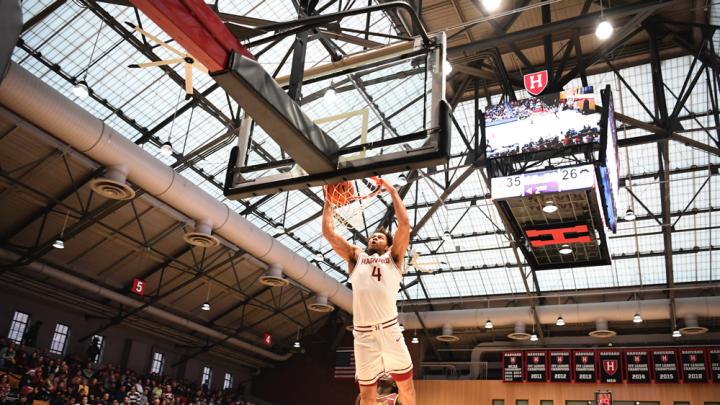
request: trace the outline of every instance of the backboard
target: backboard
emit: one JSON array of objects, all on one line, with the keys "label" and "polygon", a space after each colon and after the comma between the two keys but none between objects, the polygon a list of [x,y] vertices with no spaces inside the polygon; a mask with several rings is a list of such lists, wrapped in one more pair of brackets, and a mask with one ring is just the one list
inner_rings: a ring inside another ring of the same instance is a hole
[{"label": "backboard", "polygon": [[[304,127],[312,126],[314,134],[301,137],[297,148],[287,146],[270,125],[257,125],[251,117],[246,118],[240,131],[237,145],[231,152],[224,190],[227,197],[237,199],[358,179],[447,163],[450,151],[450,108],[444,99],[446,72],[444,35],[436,35],[429,46],[421,41],[401,43],[355,55],[348,56],[339,61],[305,71],[302,87],[303,97],[295,104],[308,120]],[[335,145],[307,149],[312,153],[321,154],[320,159],[302,155],[302,149],[323,135]],[[289,78],[280,76],[274,81],[279,87],[287,86]],[[216,80],[222,84],[227,78],[217,75]],[[331,162],[330,167],[322,166],[324,162]]]}]

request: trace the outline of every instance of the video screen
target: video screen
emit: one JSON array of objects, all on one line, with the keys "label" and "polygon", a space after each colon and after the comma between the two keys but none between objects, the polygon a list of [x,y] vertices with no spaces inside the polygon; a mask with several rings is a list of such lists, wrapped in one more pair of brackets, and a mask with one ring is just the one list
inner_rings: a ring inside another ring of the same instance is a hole
[{"label": "video screen", "polygon": [[580,88],[574,88],[558,93],[549,94],[516,101],[508,101],[487,108],[485,114],[485,145],[487,158],[499,158],[544,151],[555,151],[579,145],[600,142],[600,113],[595,113],[595,96],[592,85]]},{"label": "video screen", "polygon": [[602,125],[603,139],[603,143],[600,156],[601,161],[604,165],[605,173],[601,178],[604,191],[605,202],[604,206],[608,228],[615,232],[617,228],[617,208],[616,204],[619,187],[619,154],[617,140],[617,132],[615,123],[613,99],[612,93],[608,85],[602,93],[602,97],[603,103],[606,107],[603,113],[603,121]]}]

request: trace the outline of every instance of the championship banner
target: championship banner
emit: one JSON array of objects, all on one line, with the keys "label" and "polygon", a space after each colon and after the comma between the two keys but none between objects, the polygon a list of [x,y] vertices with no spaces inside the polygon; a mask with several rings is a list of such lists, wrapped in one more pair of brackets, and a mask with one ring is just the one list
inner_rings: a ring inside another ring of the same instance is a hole
[{"label": "championship banner", "polygon": [[716,383],[720,383],[720,348],[712,348],[708,349],[708,353],[709,357],[712,380]]},{"label": "championship banner", "polygon": [[573,351],[574,365],[574,378],[576,382],[588,382],[595,383],[597,378],[595,368],[595,351]]},{"label": "championship banner", "polygon": [[708,375],[705,356],[705,351],[702,349],[680,349],[680,354],[682,369],[683,381],[687,383],[706,383],[708,379]]},{"label": "championship banner", "polygon": [[542,351],[537,352],[527,352],[526,356],[527,382],[547,382],[547,371],[546,352]]},{"label": "championship banner", "polygon": [[552,351],[548,354],[550,362],[550,382],[569,382],[572,380],[571,363],[571,351]]},{"label": "championship banner", "polygon": [[508,352],[503,354],[503,382],[523,382],[523,352]]},{"label": "championship banner", "polygon": [[627,373],[627,379],[628,383],[650,383],[650,366],[649,353],[646,349],[641,351],[625,351],[625,362]]},{"label": "championship banner", "polygon": [[599,351],[599,358],[601,382],[606,383],[622,383],[623,377],[621,368],[622,364],[621,351]]},{"label": "championship banner", "polygon": [[653,352],[653,370],[654,378],[656,383],[675,383],[679,381],[678,374],[676,350],[658,350]]}]

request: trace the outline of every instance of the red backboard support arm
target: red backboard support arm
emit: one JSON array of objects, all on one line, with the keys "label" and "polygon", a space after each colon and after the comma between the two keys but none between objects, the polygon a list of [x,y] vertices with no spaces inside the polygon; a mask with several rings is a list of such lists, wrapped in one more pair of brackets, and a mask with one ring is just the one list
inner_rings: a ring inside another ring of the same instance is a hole
[{"label": "red backboard support arm", "polygon": [[183,47],[198,61],[207,67],[210,72],[217,72],[226,68],[230,52],[234,51],[243,56],[255,60],[254,56],[237,39],[225,26],[216,13],[202,0],[129,0],[132,4],[140,10]]}]

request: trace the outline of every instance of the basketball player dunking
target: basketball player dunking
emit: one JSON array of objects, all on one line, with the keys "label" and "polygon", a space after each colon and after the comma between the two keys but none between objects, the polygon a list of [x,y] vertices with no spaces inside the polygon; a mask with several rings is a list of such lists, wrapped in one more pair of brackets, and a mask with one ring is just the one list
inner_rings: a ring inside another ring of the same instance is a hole
[{"label": "basketball player dunking", "polygon": [[387,231],[380,229],[374,232],[368,242],[367,251],[351,244],[334,230],[332,210],[331,204],[326,200],[323,212],[323,234],[337,254],[348,262],[350,278],[353,288],[353,328],[356,377],[360,387],[361,405],[375,405],[378,379],[389,373],[397,384],[400,402],[404,405],[416,405],[412,373],[413,365],[398,322],[396,299],[402,277],[402,262],[409,244],[410,228],[408,215],[404,205],[396,189],[385,180],[381,179],[381,187],[387,190],[392,199],[398,225],[394,237]]}]

